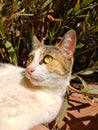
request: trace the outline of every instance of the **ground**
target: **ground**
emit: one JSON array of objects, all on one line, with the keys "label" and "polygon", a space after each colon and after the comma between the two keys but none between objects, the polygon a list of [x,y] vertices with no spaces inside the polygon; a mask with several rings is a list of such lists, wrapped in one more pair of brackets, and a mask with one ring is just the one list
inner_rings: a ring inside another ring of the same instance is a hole
[{"label": "ground", "polygon": [[[93,100],[89,100],[87,97],[79,95],[77,97],[77,93],[75,96],[75,94],[71,96],[70,97],[70,98],[68,110],[66,115],[65,116],[65,117],[60,126],[60,130],[98,130],[98,102],[93,102]],[[33,130],[50,130],[49,128],[42,125],[41,125],[39,126],[38,126],[32,129]]]}]

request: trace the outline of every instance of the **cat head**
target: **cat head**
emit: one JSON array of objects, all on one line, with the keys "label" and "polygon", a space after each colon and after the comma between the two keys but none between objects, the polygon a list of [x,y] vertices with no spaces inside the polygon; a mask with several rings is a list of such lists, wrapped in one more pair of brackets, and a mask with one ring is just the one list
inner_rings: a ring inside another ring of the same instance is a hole
[{"label": "cat head", "polygon": [[34,50],[30,53],[28,61],[25,76],[30,80],[33,85],[42,87],[46,89],[55,89],[55,86],[57,89],[57,85],[59,88],[63,86],[67,86],[69,83],[73,62],[73,56],[76,43],[76,34],[74,30],[70,30],[64,35],[61,41],[57,44],[53,46],[53,45],[48,46],[44,45],[41,44],[38,39],[34,36],[33,40]]}]

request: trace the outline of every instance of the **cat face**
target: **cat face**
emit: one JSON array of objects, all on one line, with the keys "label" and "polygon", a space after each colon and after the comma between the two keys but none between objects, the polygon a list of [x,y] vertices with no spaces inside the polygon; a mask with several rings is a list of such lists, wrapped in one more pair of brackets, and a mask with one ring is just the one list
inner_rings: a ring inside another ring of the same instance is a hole
[{"label": "cat face", "polygon": [[[63,38],[58,45],[55,46],[35,45],[35,49],[30,53],[25,74],[28,79],[30,80],[33,85],[39,86],[45,86],[45,88],[48,84],[51,85],[52,88],[53,84],[59,83],[66,80],[66,79],[70,80],[69,79],[71,72],[73,61],[73,54],[76,42],[76,35],[74,31],[72,29],[65,34]],[[37,40],[34,42],[37,44],[41,43]]]}]

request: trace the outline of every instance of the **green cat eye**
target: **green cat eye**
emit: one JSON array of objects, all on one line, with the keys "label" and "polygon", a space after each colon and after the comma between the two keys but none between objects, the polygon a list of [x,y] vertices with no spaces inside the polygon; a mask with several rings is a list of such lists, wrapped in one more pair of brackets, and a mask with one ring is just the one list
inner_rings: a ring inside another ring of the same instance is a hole
[{"label": "green cat eye", "polygon": [[49,63],[53,61],[53,57],[49,55],[48,55],[44,57],[44,63],[48,64]]},{"label": "green cat eye", "polygon": [[29,63],[31,63],[33,61],[34,57],[33,55],[30,55],[27,61]]}]

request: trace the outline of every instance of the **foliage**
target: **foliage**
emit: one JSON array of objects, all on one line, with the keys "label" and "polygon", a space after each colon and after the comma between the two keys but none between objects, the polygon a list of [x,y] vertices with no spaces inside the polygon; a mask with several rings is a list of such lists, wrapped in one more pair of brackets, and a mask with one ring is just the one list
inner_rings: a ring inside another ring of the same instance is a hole
[{"label": "foliage", "polygon": [[[81,79],[78,75],[85,71],[85,73],[90,72],[98,71],[98,1],[96,0],[73,0],[75,1],[70,0],[64,1],[66,0],[0,0],[0,62],[8,62],[12,63],[16,65],[25,66],[26,61],[28,54],[32,48],[32,37],[35,33],[39,40],[44,42],[46,44],[54,44],[59,41],[66,31],[73,28],[75,31],[76,29],[77,37],[77,44],[75,54],[75,61],[74,65],[73,70],[74,75],[80,79],[83,84],[85,89],[85,81]],[[91,90],[92,92],[95,93],[95,91]]]},{"label": "foliage", "polygon": [[[1,56],[0,61],[5,62],[10,62],[17,65],[25,66],[26,58],[32,46],[32,35],[34,34],[40,39],[38,40],[42,40],[44,39],[46,44],[53,44],[58,41],[63,36],[66,31],[72,28],[76,30],[78,38],[78,41],[76,51],[76,55],[75,55],[77,63],[79,59],[79,64],[81,64],[81,62],[85,64],[81,69],[83,69],[91,65],[92,56],[95,52],[96,57],[93,57],[93,61],[94,59],[96,60],[98,55],[96,51],[98,47],[98,36],[97,38],[98,30],[98,22],[97,17],[98,13],[97,11],[98,7],[98,3],[94,0],[84,0],[80,1],[80,0],[69,1],[61,0],[62,1],[56,0],[27,0],[29,1],[23,0],[0,0],[0,58]],[[80,67],[78,64],[79,68],[77,67],[76,66],[74,70],[78,71]],[[90,54],[90,59],[87,61],[86,57],[88,58],[89,56]],[[88,55],[83,57],[81,56],[84,54]]]}]

